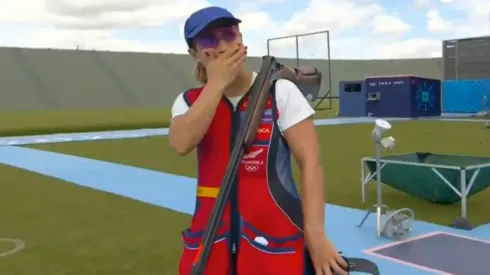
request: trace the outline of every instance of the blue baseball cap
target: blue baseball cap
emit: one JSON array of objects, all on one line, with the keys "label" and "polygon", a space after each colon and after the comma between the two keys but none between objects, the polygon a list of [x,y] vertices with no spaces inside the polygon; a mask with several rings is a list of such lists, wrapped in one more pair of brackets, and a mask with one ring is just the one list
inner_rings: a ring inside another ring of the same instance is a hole
[{"label": "blue baseball cap", "polygon": [[184,36],[187,43],[190,49],[192,46],[192,42],[195,37],[211,23],[221,19],[227,19],[235,22],[236,23],[241,23],[241,20],[233,16],[231,12],[221,7],[211,6],[197,11],[190,15],[190,16],[186,21],[184,27]]}]

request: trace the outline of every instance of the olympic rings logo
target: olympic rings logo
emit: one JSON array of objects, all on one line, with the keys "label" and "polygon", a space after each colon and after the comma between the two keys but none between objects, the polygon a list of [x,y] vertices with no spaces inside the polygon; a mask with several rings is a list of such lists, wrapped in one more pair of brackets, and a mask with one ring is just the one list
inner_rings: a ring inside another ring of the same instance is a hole
[{"label": "olympic rings logo", "polygon": [[255,172],[259,170],[259,166],[257,165],[245,165],[245,170],[248,172]]}]

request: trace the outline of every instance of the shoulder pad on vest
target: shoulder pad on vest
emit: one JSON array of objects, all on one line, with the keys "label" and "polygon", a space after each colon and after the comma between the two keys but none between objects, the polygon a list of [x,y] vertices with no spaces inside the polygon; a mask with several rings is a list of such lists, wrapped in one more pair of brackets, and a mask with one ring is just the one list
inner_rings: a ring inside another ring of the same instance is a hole
[{"label": "shoulder pad on vest", "polygon": [[201,88],[194,88],[190,89],[185,92],[184,91],[183,97],[185,101],[189,107],[196,101],[203,89],[203,87],[199,87]]}]

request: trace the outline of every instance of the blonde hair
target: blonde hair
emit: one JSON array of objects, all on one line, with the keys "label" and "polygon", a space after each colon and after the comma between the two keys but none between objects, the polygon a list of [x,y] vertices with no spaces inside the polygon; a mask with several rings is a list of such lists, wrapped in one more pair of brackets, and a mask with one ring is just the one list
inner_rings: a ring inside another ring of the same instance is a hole
[{"label": "blonde hair", "polygon": [[199,62],[197,62],[195,67],[194,70],[194,75],[197,81],[201,83],[202,84],[206,84],[208,80],[206,68]]}]

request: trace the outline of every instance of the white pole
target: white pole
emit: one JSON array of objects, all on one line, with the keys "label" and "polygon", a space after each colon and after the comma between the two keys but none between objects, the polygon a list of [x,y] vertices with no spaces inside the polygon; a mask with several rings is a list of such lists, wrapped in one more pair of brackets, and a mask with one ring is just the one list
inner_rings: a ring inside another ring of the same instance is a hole
[{"label": "white pole", "polygon": [[381,238],[381,227],[382,205],[382,201],[381,180],[381,166],[380,145],[377,141],[375,144],[376,162],[376,179],[377,177],[376,186],[377,199],[376,212],[376,228],[377,236]]},{"label": "white pole", "polygon": [[366,199],[365,188],[365,165],[363,160],[361,160],[361,190],[362,202],[364,203]]},{"label": "white pole", "polygon": [[460,186],[461,194],[461,215],[463,218],[467,218],[467,203],[466,199],[467,199],[466,179],[466,169],[464,168],[462,168],[460,172],[460,180],[461,188]]}]

